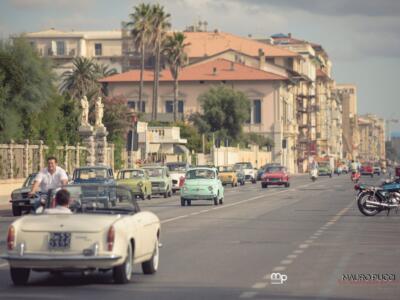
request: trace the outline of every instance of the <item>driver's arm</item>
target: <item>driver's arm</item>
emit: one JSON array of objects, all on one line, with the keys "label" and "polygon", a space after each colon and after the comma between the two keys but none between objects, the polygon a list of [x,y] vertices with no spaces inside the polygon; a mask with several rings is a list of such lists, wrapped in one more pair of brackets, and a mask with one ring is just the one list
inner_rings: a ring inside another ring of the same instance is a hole
[{"label": "driver's arm", "polygon": [[31,196],[35,194],[39,189],[40,181],[36,179],[35,180],[32,186],[31,190],[28,194]]}]

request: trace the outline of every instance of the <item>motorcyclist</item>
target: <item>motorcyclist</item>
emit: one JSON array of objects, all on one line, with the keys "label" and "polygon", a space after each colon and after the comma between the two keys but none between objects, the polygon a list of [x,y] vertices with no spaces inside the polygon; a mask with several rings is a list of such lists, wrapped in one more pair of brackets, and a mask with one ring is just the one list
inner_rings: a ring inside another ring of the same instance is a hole
[{"label": "motorcyclist", "polygon": [[353,160],[352,159],[351,166],[351,172],[353,173],[357,173],[359,171],[359,167],[358,163]]}]

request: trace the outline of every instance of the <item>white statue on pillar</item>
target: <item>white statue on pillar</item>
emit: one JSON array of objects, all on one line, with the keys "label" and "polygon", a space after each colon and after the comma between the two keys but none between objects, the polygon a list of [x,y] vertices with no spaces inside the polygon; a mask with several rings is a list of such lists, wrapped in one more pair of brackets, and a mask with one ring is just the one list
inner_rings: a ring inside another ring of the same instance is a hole
[{"label": "white statue on pillar", "polygon": [[81,100],[82,113],[81,114],[81,125],[84,126],[90,126],[88,119],[89,113],[89,103],[86,96],[84,96]]},{"label": "white statue on pillar", "polygon": [[95,105],[95,127],[104,127],[103,123],[102,122],[103,117],[104,113],[104,105],[101,100],[102,100],[101,97],[98,97],[96,102]]}]

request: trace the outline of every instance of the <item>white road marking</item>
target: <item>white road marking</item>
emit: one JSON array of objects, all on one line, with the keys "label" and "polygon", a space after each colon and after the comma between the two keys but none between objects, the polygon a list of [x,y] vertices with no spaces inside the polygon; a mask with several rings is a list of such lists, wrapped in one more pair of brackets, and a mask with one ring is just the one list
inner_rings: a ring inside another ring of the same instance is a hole
[{"label": "white road marking", "polygon": [[292,263],[293,261],[290,259],[286,260],[282,260],[280,263],[280,264],[287,265]]},{"label": "white road marking", "polygon": [[269,284],[266,282],[259,282],[255,284],[251,287],[254,289],[260,289],[264,288]]},{"label": "white road marking", "polygon": [[287,258],[292,259],[294,259],[298,256],[294,254],[290,254],[292,255],[288,255]]},{"label": "white road marking", "polygon": [[251,298],[255,296],[256,294],[257,296],[257,292],[251,291],[246,291],[248,292],[243,292],[240,296],[240,298]]},{"label": "white road marking", "polygon": [[274,268],[273,267],[273,272],[279,271],[283,271],[287,268],[284,266],[279,266]]},{"label": "white road marking", "polygon": [[294,250],[293,253],[300,254],[304,252],[304,250],[297,249],[299,250]]},{"label": "white road marking", "polygon": [[[221,206],[215,207],[214,208],[200,211],[199,214],[207,212],[211,210],[216,210],[223,209],[231,207],[238,205],[256,200],[261,198],[273,196],[279,194],[286,193],[291,191],[289,188],[288,190],[284,190],[273,193],[259,195],[251,198],[239,201]],[[186,218],[190,216],[190,214],[185,214],[187,215],[183,215],[168,219],[164,220],[161,220],[161,224],[169,223],[170,222],[181,219]],[[312,184],[312,183],[300,186],[301,188],[306,187]]]},{"label": "white road marking", "polygon": [[305,243],[309,244],[313,242],[315,242],[311,239],[309,239],[304,242]]},{"label": "white road marking", "polygon": [[301,244],[300,246],[299,244],[299,248],[305,249],[309,247],[309,245],[307,244]]}]

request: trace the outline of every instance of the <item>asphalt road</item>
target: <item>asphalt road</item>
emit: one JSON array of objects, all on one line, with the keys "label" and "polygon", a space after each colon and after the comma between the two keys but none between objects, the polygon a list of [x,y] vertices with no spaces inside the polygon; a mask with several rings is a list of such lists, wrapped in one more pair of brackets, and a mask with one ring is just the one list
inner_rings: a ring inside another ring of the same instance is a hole
[{"label": "asphalt road", "polygon": [[[131,283],[124,285],[114,285],[109,274],[94,274],[83,277],[79,274],[66,274],[60,277],[54,277],[44,273],[33,273],[27,287],[14,287],[10,281],[7,263],[0,260],[0,299],[183,299],[375,299],[400,299],[400,247],[399,230],[400,214],[387,216],[383,214],[373,217],[364,217],[355,206],[353,185],[347,176],[320,178],[313,184],[307,176],[292,177],[291,188],[275,188],[261,189],[260,185],[247,184],[238,188],[225,188],[225,205],[214,206],[206,202],[194,202],[191,207],[180,207],[178,195],[168,199],[158,198],[140,202],[142,209],[155,212],[162,221],[162,247],[160,255],[160,269],[156,275],[142,275],[139,265],[135,267]],[[4,253],[7,227],[13,219],[8,211],[0,211],[0,253]],[[285,281],[281,284],[272,284],[270,273],[280,273]],[[373,276],[382,276],[393,280],[370,280]],[[368,280],[354,280],[356,275],[362,276]],[[378,182],[375,178],[364,180],[371,183]]]}]

